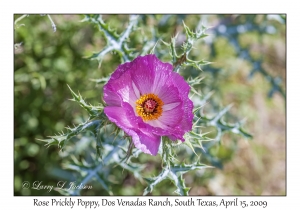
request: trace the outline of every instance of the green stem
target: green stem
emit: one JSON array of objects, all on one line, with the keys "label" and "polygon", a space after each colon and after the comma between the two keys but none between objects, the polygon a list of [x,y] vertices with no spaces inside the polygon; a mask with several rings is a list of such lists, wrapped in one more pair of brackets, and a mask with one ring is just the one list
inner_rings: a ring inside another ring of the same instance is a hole
[{"label": "green stem", "polygon": [[50,20],[53,31],[54,32],[56,32],[56,26],[52,19],[51,19],[50,15],[47,15],[47,16],[49,19]]},{"label": "green stem", "polygon": [[[112,158],[114,154],[118,152],[120,149],[120,147],[119,146],[115,146],[113,150],[103,159],[103,162],[93,169],[89,171],[88,175],[83,179],[81,183],[83,186],[89,182],[92,178],[97,176],[98,171],[100,171],[104,165],[108,163]],[[76,189],[73,194],[76,195],[80,195],[80,193],[81,189]]]},{"label": "green stem", "polygon": [[16,25],[17,23],[18,22],[22,20],[24,18],[30,15],[23,15],[21,16],[15,20],[14,24]]}]

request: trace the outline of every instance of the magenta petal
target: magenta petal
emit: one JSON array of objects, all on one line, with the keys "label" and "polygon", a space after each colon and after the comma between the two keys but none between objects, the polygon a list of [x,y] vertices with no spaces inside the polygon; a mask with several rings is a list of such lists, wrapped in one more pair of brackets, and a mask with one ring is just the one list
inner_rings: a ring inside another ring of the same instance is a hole
[{"label": "magenta petal", "polygon": [[161,141],[161,137],[150,133],[139,131],[137,132],[137,136],[133,136],[133,139],[132,139],[136,148],[140,149],[145,153],[153,155],[157,155],[158,151]]},{"label": "magenta petal", "polygon": [[106,107],[104,108],[104,112],[107,116],[110,121],[114,122],[117,126],[121,128],[122,128],[126,133],[128,129],[129,130],[134,129],[132,128],[136,127],[136,123],[133,121],[129,121],[131,120],[127,117],[126,110],[123,109],[125,108],[120,107],[116,107],[110,106],[112,107]]},{"label": "magenta petal", "polygon": [[179,124],[182,120],[184,112],[182,108],[182,106],[177,106],[171,110],[165,111],[163,111],[162,115],[158,120],[164,124],[170,127],[173,127]]},{"label": "magenta petal", "polygon": [[132,120],[132,116],[134,118],[136,117],[132,115],[134,113],[131,113],[131,117],[127,115],[127,110],[122,108],[123,107],[105,107],[104,109],[104,113],[106,114],[110,121],[114,122],[117,126],[124,130],[127,134],[128,135],[132,137],[133,142],[136,147],[137,148],[148,154],[155,155],[157,154],[160,143],[161,142],[160,138],[161,137],[154,134],[150,133],[146,130],[136,129],[138,128],[136,120]]},{"label": "magenta petal", "polygon": [[185,100],[184,107],[184,115],[181,125],[185,132],[186,131],[190,131],[192,128],[193,122],[192,124],[193,116],[193,104],[191,100],[187,100],[186,102]]},{"label": "magenta petal", "polygon": [[153,63],[149,62],[147,58],[145,59],[142,57],[138,57],[132,62],[131,75],[133,83],[137,86],[137,87],[141,94],[141,95],[152,92],[151,91],[151,90],[154,80],[155,74],[153,66]]},{"label": "magenta petal", "polygon": [[172,84],[173,85],[163,85],[159,91],[158,90],[157,94],[159,97],[164,103],[164,104],[168,104],[177,102],[181,102],[182,101],[178,90],[177,87]]},{"label": "magenta petal", "polygon": [[120,76],[124,74],[124,72],[130,71],[130,70],[132,66],[132,62],[128,62],[123,64],[122,64],[118,66],[118,67],[112,74],[109,81],[115,80],[119,78]]},{"label": "magenta petal", "polygon": [[119,96],[110,86],[104,86],[103,89],[103,98],[106,103],[111,106],[121,106],[121,104],[122,98],[120,97]]},{"label": "magenta petal", "polygon": [[[109,94],[113,95],[117,95],[116,94],[121,98],[123,102],[127,102],[133,107],[135,107],[135,102],[138,98],[140,96],[135,89],[137,88],[135,87],[134,89],[134,85],[132,82],[131,76],[129,71],[125,72],[117,79],[115,80],[110,80],[105,87],[106,88],[109,90],[112,90],[113,93],[109,93],[105,95],[104,96],[104,100],[107,102],[111,100]],[[111,105],[113,104],[108,104]]]},{"label": "magenta petal", "polygon": [[114,85],[113,83],[115,83],[128,69],[131,65],[130,63],[126,63],[121,65],[116,69],[116,70],[111,76],[110,80],[107,83],[103,88],[103,98],[107,105],[112,106],[120,106],[123,99],[118,95]]},{"label": "magenta petal", "polygon": [[173,74],[173,80],[177,87],[179,91],[180,95],[183,99],[184,103],[183,104],[183,111],[184,109],[183,119],[181,125],[185,132],[188,131],[190,131],[192,128],[193,114],[193,102],[189,99],[188,94],[190,90],[190,86],[189,86],[181,75],[174,73]]},{"label": "magenta petal", "polygon": [[148,61],[153,63],[154,68],[156,72],[162,71],[166,71],[173,72],[173,66],[169,63],[165,63],[161,61],[153,54],[149,54],[149,55],[144,56],[144,58],[147,57]]},{"label": "magenta petal", "polygon": [[141,93],[141,94],[152,93],[157,94],[157,92],[161,89],[163,85],[170,84],[168,85],[172,84],[171,81],[170,77],[172,73],[172,65],[171,65],[167,63],[163,63],[159,60],[157,59],[155,55],[149,55],[147,56],[141,57],[137,57],[132,63],[131,69],[133,82],[136,84]]}]

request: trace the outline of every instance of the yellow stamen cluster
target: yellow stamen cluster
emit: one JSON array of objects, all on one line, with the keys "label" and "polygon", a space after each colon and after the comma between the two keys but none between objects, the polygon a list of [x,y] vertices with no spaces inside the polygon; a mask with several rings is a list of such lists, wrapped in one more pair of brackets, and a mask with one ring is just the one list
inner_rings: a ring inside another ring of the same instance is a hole
[{"label": "yellow stamen cluster", "polygon": [[136,102],[136,110],[138,115],[141,116],[144,121],[152,120],[156,120],[157,119],[161,116],[163,111],[162,106],[164,105],[163,101],[156,95],[151,93],[149,94],[145,94],[140,97]]}]

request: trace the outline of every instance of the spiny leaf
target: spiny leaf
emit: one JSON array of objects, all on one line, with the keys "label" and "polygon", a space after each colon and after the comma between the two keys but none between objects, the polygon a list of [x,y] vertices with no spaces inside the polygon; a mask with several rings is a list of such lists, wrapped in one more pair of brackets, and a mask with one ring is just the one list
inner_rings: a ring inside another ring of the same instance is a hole
[{"label": "spiny leaf", "polygon": [[209,124],[213,126],[216,125],[216,124],[221,118],[222,117],[226,114],[225,113],[229,111],[229,109],[234,105],[232,104],[231,104],[227,106],[222,110],[211,120]]},{"label": "spiny leaf", "polygon": [[101,185],[109,194],[110,195],[111,195],[112,197],[113,193],[110,188],[106,182],[106,180],[102,179],[99,174],[96,174],[95,176],[97,180]]},{"label": "spiny leaf", "polygon": [[168,169],[163,169],[161,173],[157,176],[153,178],[144,178],[148,183],[149,184],[144,190],[144,191],[143,195],[147,195],[147,194],[152,192],[154,187],[159,183],[165,179],[167,178],[169,171]]},{"label": "spiny leaf", "polygon": [[176,176],[175,173],[172,177],[172,180],[177,188],[178,189],[174,192],[182,196],[188,196],[188,193],[189,191],[191,189],[185,186],[185,182],[182,176],[183,175]]},{"label": "spiny leaf", "polygon": [[104,32],[105,38],[110,39],[108,38],[117,40],[120,36],[120,35],[117,34],[116,30],[110,28],[110,26],[104,22],[101,15],[85,15],[84,19],[81,21],[83,22],[87,21],[95,23],[98,25],[100,31]]},{"label": "spiny leaf", "polygon": [[135,30],[135,27],[137,23],[138,16],[136,15],[131,15],[129,18],[129,22],[128,27],[121,33],[123,34],[118,35],[114,30],[110,29],[109,25],[105,23],[99,15],[95,15],[97,16],[86,16],[83,21],[88,21],[93,23],[97,25],[99,29],[103,34],[105,38],[107,43],[106,45],[100,52],[96,53],[89,57],[91,59],[97,59],[100,63],[105,55],[110,52],[114,51],[115,52],[120,56],[121,62],[125,62],[129,61],[133,58],[133,54],[131,53],[135,50],[130,48],[129,48],[126,41],[128,38],[131,32]]},{"label": "spiny leaf", "polygon": [[187,134],[184,135],[185,142],[183,143],[185,144],[190,148],[197,157],[199,157],[197,153],[195,151],[193,146],[190,141],[190,137],[188,132]]},{"label": "spiny leaf", "polygon": [[206,27],[202,25],[200,29],[201,30],[195,31],[197,32],[192,32],[185,24],[183,20],[183,25],[185,30],[186,36],[192,39],[196,40],[201,39],[209,35],[205,34],[205,32],[207,29]]},{"label": "spiny leaf", "polygon": [[103,110],[103,108],[104,108],[102,104],[99,104],[99,106],[96,106],[88,105],[84,100],[80,94],[77,95],[70,87],[71,86],[67,85],[70,90],[73,97],[72,101],[75,101],[79,103],[82,108],[83,108],[90,114],[91,118],[97,117],[98,115],[99,117]]},{"label": "spiny leaf", "polygon": [[248,138],[252,138],[252,135],[243,130],[242,127],[243,123],[241,122],[239,122],[235,124],[230,124],[223,121],[222,118],[229,110],[232,106],[232,104],[230,104],[223,109],[217,114],[212,118],[210,119],[202,115],[201,112],[199,112],[200,116],[199,121],[198,119],[197,125],[209,126],[213,126],[217,128],[217,135],[215,138],[215,140],[220,141],[220,139],[222,135],[223,132],[230,132],[242,135],[244,137]]},{"label": "spiny leaf", "polygon": [[183,52],[181,55],[177,55],[176,48],[176,41],[177,35],[171,39],[171,43],[169,44],[168,44],[170,52],[171,58],[172,56],[173,70],[178,73],[181,67],[181,66],[186,67],[191,66],[201,70],[201,66],[204,65],[210,64],[210,62],[208,61],[203,60],[199,61],[195,61],[189,58],[188,56],[190,52],[193,48],[194,43],[198,40],[207,36],[205,33],[206,28],[202,26],[200,30],[195,32],[193,32],[183,23],[187,39],[182,45]]},{"label": "spiny leaf", "polygon": [[58,146],[62,149],[65,144],[65,142],[69,140],[73,137],[85,131],[91,131],[95,134],[99,128],[98,126],[101,124],[101,120],[95,120],[91,121],[88,121],[72,128],[66,128],[70,131],[64,134],[56,136],[50,136],[51,139],[41,140],[48,143],[45,145],[48,146],[58,144]]},{"label": "spiny leaf", "polygon": [[175,164],[170,168],[170,172],[171,171],[176,174],[176,173],[183,174],[190,171],[195,170],[205,169],[208,168],[212,168],[212,166],[210,166],[203,164],[199,163],[195,162],[197,163],[189,164],[183,164],[185,163],[179,164]]}]

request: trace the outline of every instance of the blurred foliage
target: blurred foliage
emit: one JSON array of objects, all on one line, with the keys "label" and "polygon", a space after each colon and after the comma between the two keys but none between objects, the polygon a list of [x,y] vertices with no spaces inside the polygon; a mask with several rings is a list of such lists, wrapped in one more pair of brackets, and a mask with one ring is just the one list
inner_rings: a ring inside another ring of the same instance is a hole
[{"label": "blurred foliage", "polygon": [[[230,144],[220,144],[224,131],[228,131],[248,136],[241,127],[244,115],[236,115],[238,107],[248,102],[255,93],[265,91],[265,95],[271,97],[276,93],[285,98],[285,16],[275,15],[142,15],[138,17],[126,15],[103,15],[101,19],[96,15],[31,15],[27,16],[15,15],[14,114],[15,161],[14,170],[15,175],[14,179],[15,195],[58,195],[63,192],[29,189],[22,189],[22,184],[25,180],[32,184],[36,181],[42,181],[43,185],[56,185],[58,181],[75,181],[93,185],[93,190],[74,191],[70,194],[93,195],[140,195],[151,180],[144,181],[137,172],[141,172],[143,178],[163,175],[160,157],[139,154],[134,148],[131,164],[127,164],[119,159],[114,159],[115,166],[111,168],[106,167],[106,158],[116,149],[122,149],[124,142],[108,134],[115,130],[111,124],[98,140],[96,132],[104,121],[90,107],[101,107],[102,87],[113,70],[122,62],[127,61],[140,54],[144,55],[153,52],[164,61],[173,63],[191,84],[194,104],[202,108],[195,112],[199,118],[196,122],[197,128],[195,134],[204,139],[200,147],[179,151],[178,158],[198,159],[194,152],[201,153],[201,162],[221,168],[234,158],[239,158],[235,154],[238,149],[237,142],[238,136],[230,134]],[[73,124],[77,126],[70,128],[68,132],[76,132],[71,141],[64,145],[62,151],[57,147],[44,148],[44,143],[37,140],[53,136]],[[201,172],[193,172],[194,176],[188,185],[193,187],[204,186],[215,176],[212,168]],[[145,192],[152,191],[151,195],[171,195],[177,189],[170,186],[170,181],[165,180],[152,189],[147,188]],[[253,90],[244,84],[257,74],[261,76],[265,85]],[[210,36],[204,37],[189,29],[204,30],[203,26],[212,26],[205,32]],[[190,177],[181,174],[176,185]],[[79,105],[68,100],[73,98],[88,112],[83,112]],[[229,110],[231,102],[235,104],[233,112]],[[169,167],[171,173],[178,166]],[[193,143],[193,134],[190,134],[189,140]],[[199,38],[204,38],[202,42],[195,42]],[[71,93],[67,84],[75,91]],[[249,117],[252,122],[258,119]],[[108,154],[100,154],[104,150]],[[86,130],[86,125],[92,126]],[[187,188],[182,184],[181,189]],[[81,95],[74,93],[80,91]]]}]

